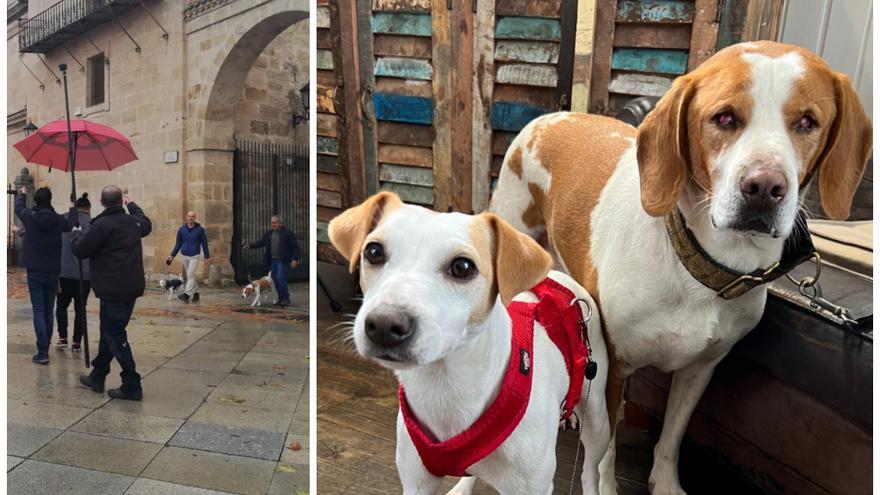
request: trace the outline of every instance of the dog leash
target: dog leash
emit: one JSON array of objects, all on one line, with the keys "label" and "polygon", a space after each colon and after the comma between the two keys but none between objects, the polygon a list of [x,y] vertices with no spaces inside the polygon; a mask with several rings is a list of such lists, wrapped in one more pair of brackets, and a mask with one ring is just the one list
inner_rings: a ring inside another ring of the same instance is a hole
[{"label": "dog leash", "polygon": [[[584,303],[588,311],[580,322],[584,327],[585,331],[583,333],[585,342],[590,358],[587,368],[585,371],[587,382],[587,391],[581,403],[581,419],[578,423],[578,429],[583,428],[583,418],[587,417],[586,407],[590,394],[592,382],[597,373],[598,367],[594,360],[591,345],[589,339],[589,330],[588,326],[592,316],[592,307],[586,299],[576,298],[570,304]],[[577,469],[581,447],[581,443],[580,435],[578,435],[576,450],[570,481],[569,495],[573,495],[573,489],[576,477]]]}]

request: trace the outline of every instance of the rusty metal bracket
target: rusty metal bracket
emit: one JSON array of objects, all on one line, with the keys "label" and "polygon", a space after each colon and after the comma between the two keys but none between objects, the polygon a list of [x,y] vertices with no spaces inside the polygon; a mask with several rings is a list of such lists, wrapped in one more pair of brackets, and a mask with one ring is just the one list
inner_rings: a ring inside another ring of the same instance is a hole
[{"label": "rusty metal bracket", "polygon": [[38,59],[40,60],[47,69],[55,78],[57,84],[61,84],[61,81],[56,74],[52,70],[45,61],[40,54],[37,54]]},{"label": "rusty metal bracket", "polygon": [[84,72],[85,70],[84,66],[83,66],[68,48],[66,45],[63,45],[64,48],[74,61],[78,64],[80,68],[79,69],[80,72]]},{"label": "rusty metal bracket", "polygon": [[142,51],[140,46],[129,33],[114,15],[113,20],[120,28],[126,35],[135,46],[135,50],[138,54]]},{"label": "rusty metal bracket", "polygon": [[142,0],[138,0],[141,6],[158,26],[162,29],[163,33],[162,38],[168,41],[169,37],[169,34],[161,24],[145,6]]},{"label": "rusty metal bracket", "polygon": [[19,59],[22,64],[26,69],[32,76],[32,77],[38,81],[40,89],[43,90],[45,89],[45,85],[42,82],[29,68],[24,62],[22,53],[19,53]]}]

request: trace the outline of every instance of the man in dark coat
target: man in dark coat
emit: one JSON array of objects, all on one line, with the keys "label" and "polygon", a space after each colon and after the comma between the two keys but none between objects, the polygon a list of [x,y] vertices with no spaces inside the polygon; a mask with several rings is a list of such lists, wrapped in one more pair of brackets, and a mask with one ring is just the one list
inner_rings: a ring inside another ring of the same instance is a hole
[{"label": "man in dark coat", "polygon": [[74,224],[68,218],[55,212],[51,204],[51,191],[45,187],[37,189],[34,194],[35,206],[31,209],[26,206],[26,190],[23,186],[14,201],[15,215],[21,220],[25,230],[23,237],[22,257],[23,263],[27,269],[27,281],[32,307],[36,340],[37,353],[32,358],[33,362],[44,365],[49,363],[48,353],[53,331],[53,309],[61,271],[62,233],[70,231]]},{"label": "man in dark coat", "polygon": [[[122,387],[107,391],[110,397],[119,399],[142,400],[141,376],[137,373],[126,330],[137,298],[143,295],[145,286],[141,239],[151,232],[151,223],[143,211],[116,186],[107,186],[101,192],[101,203],[106,209],[91,221],[89,230],[85,232],[76,230],[72,233],[72,251],[78,258],[89,258],[92,289],[100,302],[100,337],[99,352],[92,362],[92,374],[79,376],[81,383],[99,393],[103,392],[105,379],[110,371],[110,364],[115,357],[121,367]],[[127,215],[124,206],[129,210]]]},{"label": "man in dark coat", "polygon": [[301,253],[294,233],[283,226],[283,220],[278,214],[271,217],[271,229],[266,232],[259,241],[244,244],[242,248],[266,248],[264,261],[268,267],[279,298],[277,305],[284,307],[291,305],[287,282],[287,268],[295,269],[299,264]]}]

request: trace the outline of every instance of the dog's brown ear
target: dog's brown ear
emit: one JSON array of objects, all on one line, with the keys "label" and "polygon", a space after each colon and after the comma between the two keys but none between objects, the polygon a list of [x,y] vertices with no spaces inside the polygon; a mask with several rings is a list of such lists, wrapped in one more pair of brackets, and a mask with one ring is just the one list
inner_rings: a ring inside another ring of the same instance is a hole
[{"label": "dog's brown ear", "polygon": [[376,226],[385,213],[404,205],[396,194],[389,192],[381,192],[372,196],[359,205],[348,209],[329,222],[328,232],[331,243],[341,254],[349,260],[351,273],[357,268],[364,239]]},{"label": "dog's brown ear", "polygon": [[672,87],[660,100],[654,110],[649,113],[638,129],[637,142],[637,158],[641,189],[641,202],[644,209],[651,216],[661,216],[671,211],[675,206],[687,182],[689,160],[687,118],[688,108],[694,93],[693,85],[687,75],[677,78]]},{"label": "dog's brown ear", "polygon": [[872,150],[872,124],[863,109],[858,96],[846,75],[837,74],[834,83],[837,114],[828,135],[825,147],[818,161],[819,173],[819,196],[823,209],[828,217],[837,220],[844,220],[849,217],[852,201],[859,184]]},{"label": "dog's brown ear", "polygon": [[507,306],[514,296],[535,286],[545,277],[552,267],[552,258],[534,239],[518,231],[509,224],[493,213],[483,213],[480,215],[488,224],[493,235],[494,281],[503,304]]}]

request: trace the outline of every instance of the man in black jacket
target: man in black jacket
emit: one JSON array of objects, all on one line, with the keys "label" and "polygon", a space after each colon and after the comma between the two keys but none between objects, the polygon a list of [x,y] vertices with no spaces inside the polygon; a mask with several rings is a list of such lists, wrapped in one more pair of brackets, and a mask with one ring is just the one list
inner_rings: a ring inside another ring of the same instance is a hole
[{"label": "man in black jacket", "polygon": [[15,200],[15,213],[25,227],[22,252],[23,263],[27,269],[27,282],[32,306],[37,350],[37,354],[32,357],[33,362],[44,365],[49,363],[48,352],[53,331],[53,309],[61,271],[62,233],[70,231],[73,225],[68,218],[55,212],[51,205],[51,191],[45,187],[37,189],[34,194],[35,207],[29,210],[26,205],[26,190],[23,186]]},{"label": "man in black jacket", "polygon": [[[105,377],[110,373],[110,364],[115,356],[121,367],[122,387],[108,391],[109,397],[121,399],[142,400],[141,382],[127,337],[126,328],[132,314],[136,299],[143,295],[145,287],[141,239],[151,233],[151,223],[143,211],[116,186],[107,186],[101,192],[101,203],[106,209],[91,221],[88,231],[73,230],[71,241],[73,253],[80,258],[89,258],[92,289],[100,302],[100,337],[99,352],[92,362],[92,374],[79,376],[81,383],[96,392],[103,393]],[[123,205],[129,209],[127,215]]]},{"label": "man in black jacket", "polygon": [[273,215],[271,219],[271,229],[266,232],[259,241],[243,244],[243,248],[266,248],[264,260],[267,265],[278,295],[277,305],[284,307],[291,305],[287,283],[287,266],[294,270],[299,264],[300,250],[294,233],[283,226],[283,219],[278,215]]}]

